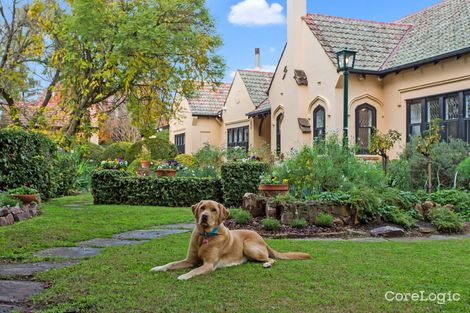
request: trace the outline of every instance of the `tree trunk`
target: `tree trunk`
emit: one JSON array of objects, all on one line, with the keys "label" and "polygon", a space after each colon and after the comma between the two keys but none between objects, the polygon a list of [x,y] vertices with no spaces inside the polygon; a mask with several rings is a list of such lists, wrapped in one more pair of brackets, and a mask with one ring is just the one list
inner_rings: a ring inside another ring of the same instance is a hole
[{"label": "tree trunk", "polygon": [[432,163],[430,158],[428,158],[427,163],[428,182],[428,192],[430,195],[433,191],[432,176]]},{"label": "tree trunk", "polygon": [[47,106],[53,94],[52,88],[55,87],[59,80],[60,75],[60,71],[58,70],[57,70],[48,88],[47,89],[45,96],[40,106],[34,114],[30,122],[31,127],[36,128],[37,128],[37,122],[39,118],[43,113],[43,111]]},{"label": "tree trunk", "polygon": [[385,174],[386,175],[387,175],[388,169],[389,157],[386,155],[382,155],[382,167]]},{"label": "tree trunk", "polygon": [[65,130],[65,136],[69,138],[73,136],[77,133],[78,127],[79,126],[84,114],[84,112],[88,107],[88,102],[90,98],[86,96],[86,98],[82,100],[78,106],[78,107],[73,110],[71,118],[69,124]]}]

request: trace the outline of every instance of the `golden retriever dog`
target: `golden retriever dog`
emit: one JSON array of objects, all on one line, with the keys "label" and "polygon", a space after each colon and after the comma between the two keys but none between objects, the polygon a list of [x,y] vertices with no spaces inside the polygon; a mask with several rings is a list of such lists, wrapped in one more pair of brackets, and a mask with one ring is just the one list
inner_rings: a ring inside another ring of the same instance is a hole
[{"label": "golden retriever dog", "polygon": [[163,272],[176,269],[191,268],[202,262],[202,266],[196,268],[185,274],[178,277],[179,280],[187,280],[195,276],[206,274],[213,271],[218,268],[239,265],[249,260],[263,262],[263,267],[268,268],[274,264],[274,258],[288,260],[288,259],[297,260],[310,259],[310,254],[294,252],[281,253],[270,248],[260,235],[254,231],[244,230],[230,230],[223,225],[223,221],[227,219],[229,212],[223,205],[213,201],[202,201],[191,207],[196,220],[196,226],[193,231],[187,256],[184,260],[173,262],[162,266],[158,266],[151,269],[152,272]]}]

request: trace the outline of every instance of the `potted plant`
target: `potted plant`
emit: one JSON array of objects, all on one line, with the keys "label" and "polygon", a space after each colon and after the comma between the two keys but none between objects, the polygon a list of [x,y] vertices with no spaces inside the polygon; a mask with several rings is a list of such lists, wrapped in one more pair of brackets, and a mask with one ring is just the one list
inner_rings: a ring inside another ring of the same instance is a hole
[{"label": "potted plant", "polygon": [[145,169],[149,169],[151,164],[151,160],[150,162],[151,157],[147,145],[144,143],[142,146],[142,151],[140,155],[139,156],[141,167]]},{"label": "potted plant", "polygon": [[40,193],[35,189],[30,187],[24,186],[19,187],[14,189],[8,190],[8,194],[22,201],[24,205],[30,204],[30,203],[39,201],[38,194]]},{"label": "potted plant", "polygon": [[176,161],[174,160],[170,160],[168,161],[163,163],[157,166],[155,173],[157,177],[172,177],[176,176],[176,170],[180,168],[180,164]]},{"label": "potted plant", "polygon": [[272,174],[267,174],[261,177],[261,182],[260,180],[259,190],[263,196],[272,197],[282,194],[286,194],[289,190],[288,179],[282,179],[279,177]]}]

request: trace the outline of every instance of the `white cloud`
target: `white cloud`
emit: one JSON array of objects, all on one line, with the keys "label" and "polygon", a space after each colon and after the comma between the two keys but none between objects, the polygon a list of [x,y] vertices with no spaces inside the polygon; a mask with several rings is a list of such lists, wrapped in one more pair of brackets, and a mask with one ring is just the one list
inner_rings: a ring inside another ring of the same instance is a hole
[{"label": "white cloud", "polygon": [[269,52],[272,53],[276,52],[276,48],[274,47],[269,47]]},{"label": "white cloud", "polygon": [[270,5],[266,0],[244,0],[233,6],[232,5],[228,18],[229,22],[236,25],[253,26],[261,26],[275,24],[282,24],[285,22],[285,18],[282,12],[284,7],[278,3],[274,3]]}]

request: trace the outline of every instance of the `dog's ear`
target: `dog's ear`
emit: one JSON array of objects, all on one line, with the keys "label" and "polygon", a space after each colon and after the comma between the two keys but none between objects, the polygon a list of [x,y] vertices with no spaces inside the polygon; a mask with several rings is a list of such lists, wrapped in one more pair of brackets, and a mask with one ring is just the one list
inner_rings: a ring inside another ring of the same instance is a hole
[{"label": "dog's ear", "polygon": [[225,206],[219,203],[218,206],[220,211],[219,212],[219,224],[222,224],[228,217],[229,216],[229,212]]},{"label": "dog's ear", "polygon": [[192,205],[191,209],[192,208],[193,215],[197,218],[198,216],[198,210],[203,201],[200,201],[199,203]]}]

